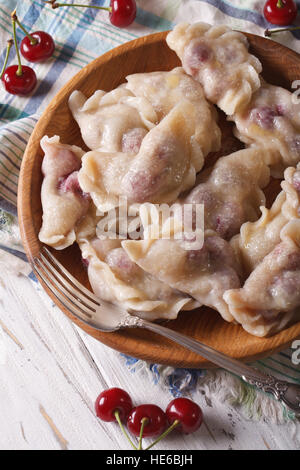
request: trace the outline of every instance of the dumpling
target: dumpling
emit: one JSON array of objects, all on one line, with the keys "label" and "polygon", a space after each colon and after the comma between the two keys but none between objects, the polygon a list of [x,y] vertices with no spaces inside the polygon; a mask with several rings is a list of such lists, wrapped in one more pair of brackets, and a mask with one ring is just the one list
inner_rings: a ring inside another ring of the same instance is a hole
[{"label": "dumpling", "polygon": [[293,219],[281,230],[280,237],[281,241],[262,261],[254,270],[244,284],[243,288],[230,290],[224,293],[224,299],[228,305],[230,312],[236,321],[242,325],[245,330],[256,336],[266,336],[281,330],[290,322],[299,317],[300,295],[300,219]]},{"label": "dumpling", "polygon": [[285,195],[282,191],[277,197],[270,210],[263,206],[260,208],[262,215],[257,221],[251,222],[246,222],[241,226],[240,233],[233,237],[230,243],[240,260],[246,275],[249,275],[251,272],[260,262],[276,245],[280,240],[280,231],[287,222],[285,217],[282,212],[282,206],[286,199]]},{"label": "dumpling", "polygon": [[141,203],[146,201],[155,202],[169,202],[175,200],[180,193],[190,188],[195,182],[196,173],[200,171],[204,162],[204,158],[208,152],[207,143],[203,144],[205,151],[202,147],[203,134],[208,123],[195,102],[195,104],[186,100],[181,100],[155,128],[150,131],[143,141],[139,152],[122,181],[122,192],[130,200]]},{"label": "dumpling", "polygon": [[[175,236],[180,226],[175,223],[173,237],[167,238],[163,227],[159,229],[160,236],[156,238],[147,238],[147,233],[152,233],[147,226],[144,226],[145,240],[123,240],[122,246],[130,258],[145,271],[154,276],[171,287],[187,294],[200,303],[215,309],[228,321],[233,320],[228,308],[223,299],[223,295],[226,290],[240,287],[240,282],[238,273],[239,269],[233,251],[228,242],[224,240],[212,231],[206,231],[203,245],[185,243],[190,237],[191,233],[184,233],[183,239]],[[140,216],[144,223],[146,215],[142,215],[142,208]],[[143,209],[148,212],[148,208],[144,204]],[[170,221],[166,221],[164,226],[167,227]],[[150,220],[153,220],[152,215],[148,213]]]},{"label": "dumpling", "polygon": [[129,240],[122,241],[122,245],[131,260],[138,264],[142,269],[156,277],[161,281],[174,288],[189,295],[200,303],[215,309],[228,321],[232,321],[232,317],[226,304],[223,299],[223,295],[226,290],[239,287],[240,283],[233,252],[229,244],[215,234],[207,234],[203,248],[198,250],[185,250],[178,240],[159,239],[155,240],[141,240],[137,241]]},{"label": "dumpling", "polygon": [[240,234],[236,235],[230,242],[233,247],[243,266],[244,272],[248,275],[263,259],[267,254],[271,252],[280,241],[280,234],[283,227],[293,218],[300,218],[300,163],[296,168],[291,167],[286,169],[284,174],[285,178],[281,184],[282,190],[278,195],[270,209],[263,206],[260,208],[262,213],[261,217],[256,222],[247,222],[241,226]]},{"label": "dumpling", "polygon": [[261,87],[253,96],[251,101],[246,108],[238,112],[230,118],[236,123],[236,136],[246,144],[254,144],[271,146],[277,151],[272,156],[272,160],[269,162],[272,176],[282,178],[284,169],[290,166],[296,166],[300,159],[300,104],[295,104],[293,100],[293,94],[289,91],[280,87],[271,85],[264,82]]},{"label": "dumpling", "polygon": [[100,150],[106,152],[119,152],[138,153],[139,147],[142,140],[149,130],[154,127],[157,120],[157,116],[151,104],[145,99],[141,97],[136,97],[127,89],[123,85],[107,93],[101,90],[97,90],[88,100],[82,92],[76,90],[69,96],[69,107],[80,128],[82,137],[86,145],[93,150]]},{"label": "dumpling", "polygon": [[235,31],[224,25],[214,26],[204,23],[198,23],[192,24],[180,23],[168,35],[166,39],[170,48],[175,51],[182,62],[183,67],[186,72],[202,84],[206,97],[213,103],[218,105],[227,115],[231,115],[241,109],[248,104],[253,94],[260,86],[259,74],[263,71],[260,61],[248,52],[248,40],[242,33]]},{"label": "dumpling", "polygon": [[43,215],[42,226],[39,233],[39,237],[40,241],[58,249],[63,249],[72,244],[75,240],[75,226],[86,213],[90,203],[90,199],[89,195],[83,192],[78,181],[78,172],[81,166],[81,159],[84,153],[79,147],[62,144],[58,136],[50,137],[44,136],[40,144],[45,154],[42,164],[42,172],[44,176],[41,191],[41,198]]},{"label": "dumpling", "polygon": [[84,191],[89,192],[95,204],[100,211],[106,211],[118,205],[120,196],[125,196],[130,204],[148,201],[154,203],[171,202],[175,200],[180,193],[191,188],[195,184],[196,173],[202,168],[207,147],[204,154],[201,150],[202,135],[207,129],[208,121],[202,120],[200,110],[195,104],[186,100],[182,100],[163,118],[159,124],[149,131],[142,141],[138,154],[120,153],[88,152],[82,160],[82,168],[79,173],[80,184]]},{"label": "dumpling", "polygon": [[241,225],[248,220],[257,220],[259,213],[259,207],[265,203],[265,197],[262,189],[269,183],[270,175],[269,169],[264,160],[269,150],[263,150],[259,147],[252,147],[254,148],[241,150],[230,155],[218,159],[208,177],[204,178],[200,175],[200,183],[194,187],[186,197],[180,200],[182,205],[189,204],[204,204],[204,223],[206,229],[212,229],[222,238],[229,239],[234,235],[239,232]]},{"label": "dumpling", "polygon": [[128,89],[138,97],[146,99],[153,107],[160,121],[165,116],[182,100],[187,100],[195,105],[199,122],[193,140],[196,153],[198,146],[199,151],[204,157],[210,152],[218,151],[220,147],[221,132],[216,122],[218,118],[217,113],[214,107],[208,104],[205,98],[202,86],[195,80],[186,74],[180,66],[168,72],[157,72],[133,74],[126,77],[127,82],[126,87]]},{"label": "dumpling", "polygon": [[99,239],[96,235],[96,226],[97,220],[91,211],[77,230],[77,241],[82,252],[82,256],[87,267],[89,280],[93,290],[99,298],[109,302],[122,305],[122,307],[143,318],[151,321],[159,318],[172,319],[176,318],[178,313],[182,309],[191,309],[198,305],[190,297],[175,290],[144,271],[130,259],[121,245],[121,239]]}]

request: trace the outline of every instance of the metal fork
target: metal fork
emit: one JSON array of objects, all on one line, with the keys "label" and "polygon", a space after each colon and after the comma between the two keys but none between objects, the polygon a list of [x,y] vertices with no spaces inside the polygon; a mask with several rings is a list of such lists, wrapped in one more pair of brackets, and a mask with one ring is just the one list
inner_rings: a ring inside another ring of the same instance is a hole
[{"label": "metal fork", "polygon": [[31,262],[34,271],[55,297],[73,316],[90,326],[102,332],[112,332],[122,328],[144,328],[163,336],[187,348],[223,368],[238,376],[258,389],[271,394],[299,416],[300,414],[300,386],[289,382],[280,380],[275,377],[249,366],[218,351],[202,343],[156,323],[150,322],[128,313],[125,309],[101,300],[76,280],[51,253],[47,248],[43,247],[38,256],[33,258]]}]

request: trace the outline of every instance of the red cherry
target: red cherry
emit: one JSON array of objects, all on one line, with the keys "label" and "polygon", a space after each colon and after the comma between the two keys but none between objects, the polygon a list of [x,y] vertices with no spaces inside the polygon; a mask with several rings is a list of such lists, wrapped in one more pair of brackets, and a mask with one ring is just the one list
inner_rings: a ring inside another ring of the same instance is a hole
[{"label": "red cherry", "polygon": [[191,400],[186,398],[177,398],[170,402],[166,410],[166,414],[170,425],[176,420],[180,421],[180,425],[178,427],[183,433],[188,434],[195,432],[201,425],[203,420],[203,416],[201,408],[197,404]]},{"label": "red cherry", "polygon": [[130,25],[134,20],[136,16],[136,4],[135,0],[111,0],[110,5],[112,10],[109,14],[110,21],[114,26],[121,27],[125,27]]},{"label": "red cherry", "polygon": [[37,82],[36,74],[33,69],[27,66],[23,65],[22,68],[22,75],[17,75],[18,65],[13,65],[6,68],[6,69],[2,77],[2,81],[7,92],[12,94],[19,95],[23,96],[29,94],[34,88]]},{"label": "red cherry", "polygon": [[270,23],[282,26],[291,24],[295,19],[297,15],[297,6],[293,0],[269,0],[265,3],[264,10],[264,16]]},{"label": "red cherry", "polygon": [[53,39],[49,34],[43,31],[37,31],[29,35],[38,41],[33,45],[29,37],[25,36],[21,42],[20,46],[20,50],[22,54],[28,61],[33,62],[39,62],[47,59],[52,56],[53,52],[54,52],[55,46]]},{"label": "red cherry", "polygon": [[166,427],[167,423],[167,419],[166,415],[163,410],[159,407],[155,405],[151,404],[146,404],[133,408],[130,414],[127,421],[127,426],[129,430],[133,435],[138,436],[140,435],[140,432],[143,418],[147,418],[147,421],[144,427],[143,433],[143,437],[150,437],[157,436],[163,432]]},{"label": "red cherry", "polygon": [[115,387],[103,391],[97,398],[95,403],[95,407],[96,415],[102,420],[108,422],[117,421],[114,412],[118,410],[121,421],[125,421],[133,407],[131,398],[127,392],[119,388]]}]

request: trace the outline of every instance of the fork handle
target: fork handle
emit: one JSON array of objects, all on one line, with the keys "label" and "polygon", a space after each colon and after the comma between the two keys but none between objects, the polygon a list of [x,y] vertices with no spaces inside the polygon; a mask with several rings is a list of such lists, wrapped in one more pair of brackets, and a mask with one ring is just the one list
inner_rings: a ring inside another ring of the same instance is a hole
[{"label": "fork handle", "polygon": [[292,383],[280,380],[273,376],[251,367],[216,350],[200,342],[161,325],[144,320],[139,322],[138,326],[163,336],[196,353],[207,359],[213,363],[237,375],[246,382],[267,393],[271,393],[275,398],[283,403],[294,412],[300,414],[300,386]]}]

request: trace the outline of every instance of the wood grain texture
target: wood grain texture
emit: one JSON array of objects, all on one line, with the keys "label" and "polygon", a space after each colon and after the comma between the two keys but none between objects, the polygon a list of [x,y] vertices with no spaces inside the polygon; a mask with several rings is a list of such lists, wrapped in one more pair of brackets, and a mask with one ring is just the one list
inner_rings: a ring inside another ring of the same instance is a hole
[{"label": "wood grain texture", "polygon": [[[52,304],[51,300],[38,285],[25,276],[20,276],[2,269],[0,273],[0,312],[2,323],[0,327],[0,450],[102,450],[116,451],[130,449],[128,442],[116,424],[103,422],[95,417],[94,400],[103,389],[120,386],[129,393],[136,405],[143,403],[155,403],[165,409],[172,398],[168,385],[155,384],[156,372],[142,373],[138,368],[136,373],[130,372],[121,356],[77,327]],[[300,433],[292,424],[280,425],[261,419],[257,421],[245,418],[239,408],[220,401],[215,393],[207,391],[200,378],[197,387],[189,397],[196,401],[204,411],[204,423],[196,433],[189,435],[173,432],[153,448],[160,451],[180,450],[186,453],[192,450],[267,450],[293,450],[300,448]],[[144,444],[150,444],[151,438],[146,438]]]},{"label": "wood grain texture", "polygon": [[[103,55],[84,68],[66,84],[49,105],[38,122],[29,141],[23,158],[18,191],[18,205],[20,229],[25,250],[29,259],[38,253],[40,245],[38,234],[41,224],[41,210],[40,191],[42,178],[41,171],[42,153],[39,143],[43,135],[60,135],[63,143],[76,144],[85,148],[77,125],[73,119],[67,105],[68,97],[73,90],[78,89],[89,97],[98,89],[111,90],[123,82],[129,73],[148,72],[159,70],[169,70],[180,64],[178,58],[167,46],[165,42],[166,32],[143,37],[125,44]],[[177,320],[168,322],[168,326],[203,342],[233,357],[248,361],[267,355],[284,348],[294,339],[300,336],[300,322],[269,338],[257,338],[244,331],[240,326],[227,323],[214,311],[208,308],[202,308],[195,311],[181,313]],[[45,289],[62,311],[84,330],[105,344],[119,351],[150,361],[181,367],[191,367],[196,368],[213,366],[195,354],[157,335],[137,329],[132,329],[106,334],[89,327],[75,319],[48,291],[44,284]],[[283,86],[290,89],[292,81],[300,78],[300,58],[298,54],[272,41],[251,34],[247,34],[252,52],[261,60],[264,68],[263,75],[270,83]],[[75,245],[63,251],[55,251],[55,255],[78,280],[90,288],[86,274],[81,266],[79,248]],[[272,184],[267,194],[272,201],[278,189],[278,184]]]}]

